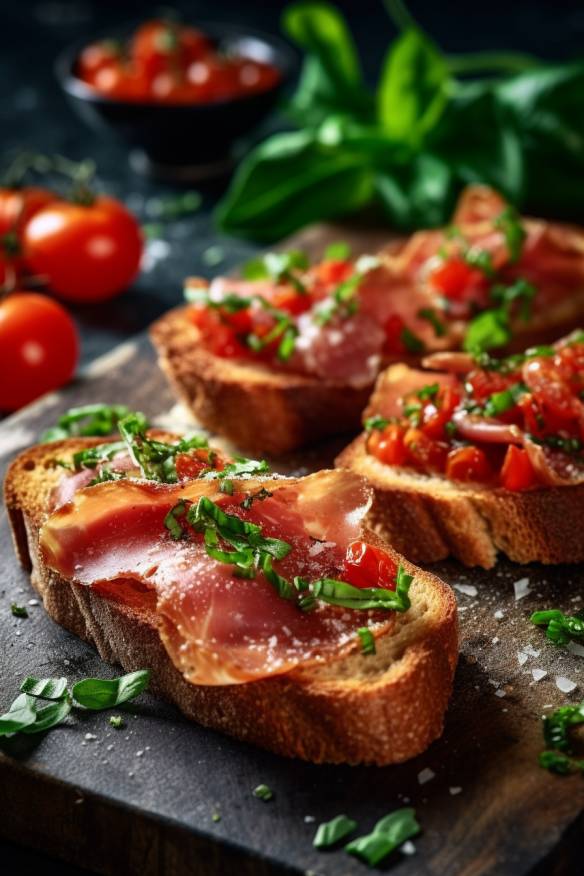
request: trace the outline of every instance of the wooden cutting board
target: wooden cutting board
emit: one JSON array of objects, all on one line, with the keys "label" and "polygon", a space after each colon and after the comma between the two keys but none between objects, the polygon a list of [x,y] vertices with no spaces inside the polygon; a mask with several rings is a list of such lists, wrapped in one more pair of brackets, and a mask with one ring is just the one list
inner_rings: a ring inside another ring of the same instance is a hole
[{"label": "wooden cutting board", "polygon": [[[542,748],[541,717],[547,710],[584,697],[584,658],[552,645],[527,619],[535,608],[559,607],[571,613],[584,607],[583,568],[519,566],[503,561],[491,572],[465,570],[452,561],[435,569],[455,587],[460,609],[461,655],[444,735],[423,755],[399,767],[319,767],[274,756],[185,721],[173,707],[147,696],[125,710],[126,728],[114,731],[106,714],[90,714],[0,753],[0,834],[101,873],[177,876],[184,874],[365,874],[366,866],[341,851],[319,853],[311,847],[316,824],[343,812],[356,819],[363,834],[385,813],[407,804],[415,807],[424,832],[415,840],[415,854],[394,853],[385,866],[401,876],[483,876],[532,876],[580,874],[584,871],[584,780],[579,775],[562,780],[538,768],[537,755]],[[12,551],[5,510],[0,513],[0,707],[9,706],[24,675],[83,677],[114,674],[116,669],[102,664],[91,648],[55,625],[37,604],[26,575],[18,567]],[[45,398],[0,425],[0,476],[13,455],[36,441],[41,431],[72,405],[94,401],[125,403],[164,424],[184,420],[159,372],[147,337],[126,343],[94,364],[72,387]],[[275,464],[276,471],[312,470],[330,463],[344,442],[340,440]],[[316,251],[340,232],[315,228],[293,241]],[[353,237],[358,249],[374,249],[386,236],[362,231]],[[263,782],[275,791],[269,804],[253,798],[251,790]],[[13,618],[10,603],[28,604],[29,619]],[[569,695],[560,692],[556,678],[572,679],[579,686]],[[527,579],[527,594],[517,600],[515,582]],[[535,682],[533,670],[544,670],[547,675]]]}]

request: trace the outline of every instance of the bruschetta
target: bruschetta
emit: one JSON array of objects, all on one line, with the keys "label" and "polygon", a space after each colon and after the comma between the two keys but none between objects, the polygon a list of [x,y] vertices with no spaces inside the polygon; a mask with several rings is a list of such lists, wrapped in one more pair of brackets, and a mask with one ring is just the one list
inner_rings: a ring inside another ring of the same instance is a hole
[{"label": "bruschetta", "polygon": [[154,324],[151,334],[162,367],[175,390],[204,426],[231,439],[236,445],[255,453],[279,454],[330,435],[357,431],[363,407],[381,370],[394,360],[414,364],[425,354],[443,350],[509,348],[521,337],[524,344],[549,340],[574,327],[584,312],[584,231],[521,216],[492,190],[472,186],[464,193],[449,229],[419,232],[406,241],[392,244],[376,255],[353,258],[340,244],[328,249],[322,262],[311,266],[301,252],[270,253],[247,266],[244,279],[186,280],[185,294],[189,303],[168,313]]},{"label": "bruschetta", "polygon": [[584,332],[578,331],[551,346],[541,346],[501,359],[459,352],[434,354],[422,361],[428,370],[411,369],[403,365],[392,366],[381,375],[365,414],[365,432],[340,454],[337,464],[367,477],[376,494],[368,524],[410,558],[419,562],[433,562],[451,554],[466,564],[493,567],[499,550],[516,562],[568,563],[584,561],[584,400]]},{"label": "bruschetta", "polygon": [[81,437],[40,445],[20,455],[10,467],[5,484],[6,505],[18,554],[52,619],[96,646],[102,658],[128,669],[149,668],[153,690],[177,704],[189,718],[275,752],[316,762],[390,764],[405,760],[423,751],[441,732],[457,657],[456,603],[449,588],[436,577],[414,567],[362,524],[371,499],[366,481],[351,472],[325,471],[298,480],[262,474],[264,463],[224,458],[196,440],[148,434],[132,418],[119,424],[126,443]]}]

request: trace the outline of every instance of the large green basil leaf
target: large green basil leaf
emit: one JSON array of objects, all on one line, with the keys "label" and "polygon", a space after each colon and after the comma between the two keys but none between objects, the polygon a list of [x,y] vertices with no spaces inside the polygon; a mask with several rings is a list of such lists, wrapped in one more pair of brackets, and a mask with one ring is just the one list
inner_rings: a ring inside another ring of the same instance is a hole
[{"label": "large green basil leaf", "polygon": [[291,107],[303,125],[321,123],[330,112],[347,112],[356,118],[371,117],[373,104],[371,96],[365,89],[357,52],[351,33],[343,16],[333,5],[325,2],[299,2],[288,7],[284,12],[282,20],[283,29],[306,53],[302,72],[297,90],[291,101]]},{"label": "large green basil leaf", "polygon": [[445,58],[429,38],[416,28],[411,28],[403,33],[392,45],[385,60],[378,90],[378,116],[383,128],[391,139],[403,143],[407,143],[416,149],[423,142],[426,135],[436,124],[443,112],[447,102],[450,78]]},{"label": "large green basil leaf", "polygon": [[519,75],[495,86],[497,98],[519,133],[524,150],[525,170],[524,201],[535,212],[550,212],[570,218],[582,218],[582,190],[578,183],[584,172],[584,113],[582,109],[582,96],[584,92],[584,62],[550,66]]},{"label": "large green basil leaf", "polygon": [[383,169],[377,169],[375,182],[376,192],[385,213],[393,226],[405,230],[417,227],[433,227],[446,224],[454,205],[457,189],[455,177],[447,163],[434,155],[422,153],[406,164],[400,165],[390,165]]},{"label": "large green basil leaf", "polygon": [[502,104],[490,83],[458,83],[436,130],[430,140],[432,151],[448,162],[461,184],[478,183],[488,184],[499,190],[511,201],[518,202],[521,198],[523,186],[523,169],[522,144],[513,119]]},{"label": "large green basil leaf", "polygon": [[347,214],[367,203],[373,194],[373,171],[367,155],[328,145],[320,141],[316,132],[301,131],[276,134],[254,149],[242,162],[226,195],[217,210],[216,217],[219,225],[224,231],[267,242],[277,240],[310,223]]}]

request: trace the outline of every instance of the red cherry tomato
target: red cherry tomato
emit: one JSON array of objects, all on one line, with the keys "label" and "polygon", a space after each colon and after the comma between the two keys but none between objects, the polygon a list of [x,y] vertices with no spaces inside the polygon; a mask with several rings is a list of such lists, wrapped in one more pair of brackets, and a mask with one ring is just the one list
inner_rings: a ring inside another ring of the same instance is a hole
[{"label": "red cherry tomato", "polygon": [[536,485],[538,481],[537,475],[528,456],[527,451],[514,445],[510,445],[507,450],[500,475],[502,486],[506,489],[514,491],[521,491],[526,490]]},{"label": "red cherry tomato", "polygon": [[9,295],[0,302],[0,372],[5,376],[0,382],[0,410],[13,411],[30,402],[47,391],[54,390],[70,380],[73,375],[78,358],[79,346],[76,328],[70,316],[60,304],[45,296],[34,293],[18,292]]},{"label": "red cherry tomato", "polygon": [[136,219],[115,199],[99,195],[89,206],[64,201],[57,202],[40,210],[26,226],[23,233],[23,246],[26,263],[32,273],[46,277],[50,288],[65,299],[78,302],[91,302],[105,300],[122,292],[132,281],[138,272],[142,250],[142,235]]},{"label": "red cherry tomato", "polygon": [[77,66],[77,72],[79,76],[87,81],[91,82],[99,71],[113,62],[120,60],[120,50],[116,43],[110,40],[104,40],[87,45],[82,51],[78,59]]},{"label": "red cherry tomato", "polygon": [[456,301],[465,301],[473,299],[480,295],[484,294],[487,284],[485,276],[482,272],[469,266],[464,260],[457,258],[452,258],[437,267],[429,274],[428,282],[439,294]]},{"label": "red cherry tomato", "polygon": [[130,43],[130,54],[139,69],[143,71],[151,78],[162,72],[172,68],[179,69],[203,57],[211,48],[210,41],[201,33],[193,28],[180,26],[175,23],[161,20],[152,20],[141,25],[135,33]]},{"label": "red cherry tomato", "polygon": [[359,588],[381,588],[395,590],[396,584],[397,567],[391,557],[383,551],[363,541],[354,541],[348,546],[341,575],[341,579]]},{"label": "red cherry tomato", "polygon": [[372,431],[368,439],[367,447],[369,452],[385,464],[400,466],[405,464],[408,458],[408,454],[404,444],[404,440],[405,428],[397,424],[390,424],[382,430],[376,430]]},{"label": "red cherry tomato", "polygon": [[12,232],[20,232],[27,222],[42,208],[58,200],[57,196],[46,188],[28,186],[20,188],[0,188],[0,236]]},{"label": "red cherry tomato", "polygon": [[446,474],[449,479],[458,481],[471,482],[484,482],[489,480],[492,475],[491,468],[485,454],[480,448],[472,446],[456,448],[449,452],[446,465]]}]

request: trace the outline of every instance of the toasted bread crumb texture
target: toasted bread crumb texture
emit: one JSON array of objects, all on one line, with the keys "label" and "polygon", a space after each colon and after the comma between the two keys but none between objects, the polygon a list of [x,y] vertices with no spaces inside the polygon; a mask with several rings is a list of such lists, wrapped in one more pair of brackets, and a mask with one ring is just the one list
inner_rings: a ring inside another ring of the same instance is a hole
[{"label": "toasted bread crumb texture", "polygon": [[541,562],[547,564],[584,562],[584,540],[581,535],[584,524],[584,485],[537,489],[521,493],[473,485],[457,484],[444,478],[422,475],[412,470],[385,465],[367,452],[365,435],[361,435],[349,445],[336,460],[338,466],[352,469],[367,478],[374,489],[375,498],[367,520],[368,525],[413,562],[434,562],[452,555],[468,566],[492,567],[500,550],[517,563]]},{"label": "toasted bread crumb texture", "polygon": [[104,660],[120,664],[127,671],[148,666],[152,671],[152,690],[175,703],[190,719],[286,756],[294,756],[315,762],[388,764],[401,762],[422,752],[441,733],[457,657],[457,629],[455,600],[449,588],[436,577],[404,564],[417,575],[411,590],[412,608],[398,617],[393,633],[377,641],[377,653],[368,657],[358,653],[319,667],[309,667],[284,675],[246,684],[217,687],[197,686],[187,683],[171,662],[160,640],[155,616],[150,610],[104,599],[90,589],[69,582],[43,566],[38,550],[38,531],[47,514],[47,499],[61,473],[51,460],[69,458],[74,451],[97,442],[86,439],[36,447],[18,457],[8,472],[4,492],[18,552],[52,619],[96,647]]},{"label": "toasted bread crumb texture", "polygon": [[182,307],[171,311],[154,324],[150,335],[159,355],[159,363],[175,391],[202,424],[210,430],[225,436],[247,452],[277,455],[334,434],[356,431],[360,424],[360,414],[373,387],[369,386],[358,388],[296,374],[279,372],[255,363],[243,363],[221,358],[209,353],[201,344],[198,331],[187,318],[188,308]]}]

